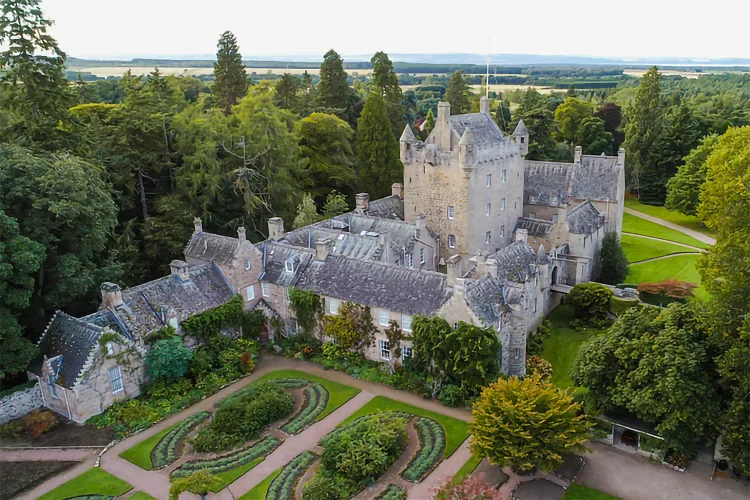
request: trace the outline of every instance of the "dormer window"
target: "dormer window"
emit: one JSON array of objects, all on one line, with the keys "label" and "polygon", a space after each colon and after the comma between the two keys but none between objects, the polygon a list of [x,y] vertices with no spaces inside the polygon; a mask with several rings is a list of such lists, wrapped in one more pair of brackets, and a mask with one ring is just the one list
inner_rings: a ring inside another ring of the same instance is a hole
[{"label": "dormer window", "polygon": [[251,269],[251,263],[249,259],[246,259],[245,262],[245,269],[246,271]]},{"label": "dormer window", "polygon": [[559,200],[559,198],[557,194],[553,194],[551,198],[551,201],[553,204],[557,204]]},{"label": "dormer window", "polygon": [[286,272],[293,273],[295,272],[295,264],[294,260],[290,258],[285,263],[285,268]]},{"label": "dormer window", "polygon": [[107,342],[106,345],[107,354],[110,356],[111,356],[114,354],[114,350],[113,343],[111,342]]}]

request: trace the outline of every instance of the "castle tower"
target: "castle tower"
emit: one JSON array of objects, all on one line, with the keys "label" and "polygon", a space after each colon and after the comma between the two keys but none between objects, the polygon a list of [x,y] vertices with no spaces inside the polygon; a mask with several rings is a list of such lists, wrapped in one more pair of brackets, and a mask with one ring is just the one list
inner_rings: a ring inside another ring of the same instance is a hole
[{"label": "castle tower", "polygon": [[520,153],[522,157],[526,157],[528,153],[529,133],[523,121],[524,120],[519,120],[517,126],[512,135],[513,142],[519,145],[520,149]]},{"label": "castle tower", "polygon": [[402,163],[406,164],[412,162],[412,149],[416,140],[415,136],[412,131],[408,123],[407,123],[402,134],[400,138],[400,158]]}]

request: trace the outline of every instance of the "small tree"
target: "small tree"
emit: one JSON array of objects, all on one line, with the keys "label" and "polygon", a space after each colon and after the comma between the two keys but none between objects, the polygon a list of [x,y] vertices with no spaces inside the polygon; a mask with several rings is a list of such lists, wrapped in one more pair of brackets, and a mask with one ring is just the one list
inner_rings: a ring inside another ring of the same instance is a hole
[{"label": "small tree", "polygon": [[615,285],[624,281],[629,273],[629,264],[616,233],[611,232],[606,234],[603,239],[599,255],[600,269],[599,281],[608,284]]},{"label": "small tree", "polygon": [[184,376],[187,371],[188,364],[192,357],[192,351],[183,346],[180,338],[161,340],[155,343],[148,352],[145,358],[147,373],[152,382],[165,379],[168,380],[175,380]]},{"label": "small tree", "polygon": [[190,476],[185,478],[175,480],[170,487],[169,496],[169,500],[178,500],[180,494],[186,491],[200,495],[203,500],[205,500],[206,496],[209,491],[216,490],[222,487],[223,481],[218,477],[214,475],[206,469],[199,469]]},{"label": "small tree", "polygon": [[601,327],[606,326],[608,319],[609,306],[611,298],[614,294],[611,289],[599,283],[593,282],[589,282],[576,285],[571,291],[566,298],[566,303],[570,305],[574,310],[575,320],[581,323]]},{"label": "small tree", "polygon": [[388,328],[385,329],[385,333],[391,347],[393,361],[396,362],[400,359],[402,352],[401,344],[405,336],[402,330],[396,321],[391,320]]},{"label": "small tree", "polygon": [[485,479],[483,473],[476,473],[468,476],[459,483],[455,484],[451,478],[447,478],[433,490],[433,499],[438,500],[503,500],[502,494],[496,489],[490,486]]},{"label": "small tree", "polygon": [[522,380],[515,377],[500,380],[483,390],[480,398],[473,406],[470,430],[473,437],[471,447],[475,454],[488,457],[490,462],[500,467],[509,466],[515,471],[524,473],[539,469],[543,471],[553,470],[562,464],[567,453],[587,451],[583,444],[591,438],[591,424],[581,410],[583,404],[575,402],[572,394],[534,376],[529,376]]},{"label": "small tree", "polygon": [[361,350],[371,345],[373,341],[375,333],[377,329],[372,320],[371,311],[369,306],[363,306],[349,302],[346,302],[340,309],[338,314],[334,315],[328,315],[323,317],[323,329],[326,335],[333,338],[342,349],[354,349]]}]

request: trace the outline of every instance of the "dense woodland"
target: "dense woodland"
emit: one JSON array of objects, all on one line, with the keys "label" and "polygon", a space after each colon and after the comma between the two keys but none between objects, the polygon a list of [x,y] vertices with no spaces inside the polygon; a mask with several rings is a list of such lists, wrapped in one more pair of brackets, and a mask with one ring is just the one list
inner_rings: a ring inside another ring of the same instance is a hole
[{"label": "dense woodland", "polygon": [[[462,71],[421,79],[414,90],[402,91],[404,79],[384,52],[375,53],[370,75],[349,76],[340,56],[332,50],[325,54],[318,76],[284,74],[270,82],[247,76],[237,41],[230,31],[220,35],[213,81],[163,75],[157,68],[145,78],[124,73],[123,78],[91,81],[66,79],[66,54],[45,31],[50,24],[33,0],[3,0],[4,15],[0,20],[0,157],[0,381],[16,381],[35,351],[34,342],[55,309],[83,315],[96,307],[98,287],[104,280],[133,285],[165,275],[168,262],[181,254],[198,215],[207,231],[232,235],[243,225],[254,242],[264,239],[267,218],[281,215],[289,226],[298,226],[349,210],[355,192],[366,191],[374,198],[389,194],[391,183],[402,179],[397,140],[407,122],[424,139],[434,124],[439,100],[448,100],[452,113],[478,112],[480,94],[468,90],[475,79]],[[665,426],[674,442],[684,439],[686,452],[723,430],[735,459],[750,471],[750,379],[746,368],[750,363],[750,206],[750,104],[750,75],[719,75],[690,79],[662,76],[655,67],[641,79],[619,78],[615,73],[566,76],[614,78],[614,87],[583,89],[571,84],[567,91],[543,95],[532,89],[491,95],[491,110],[500,128],[508,134],[522,118],[530,132],[529,159],[572,160],[574,145],[581,145],[585,154],[616,154],[621,146],[627,151],[627,184],[642,201],[697,215],[718,233],[718,243],[702,260],[701,273],[712,300],[673,307],[667,315],[634,317],[622,323],[582,355],[590,357],[578,375],[580,384],[591,388],[591,403],[605,409],[625,409]],[[643,377],[627,378],[633,367],[611,368],[627,349],[651,349],[663,353]],[[536,69],[536,76],[550,78],[559,74]],[[690,370],[673,371],[677,362],[690,364]],[[654,335],[635,334],[646,324]]]}]

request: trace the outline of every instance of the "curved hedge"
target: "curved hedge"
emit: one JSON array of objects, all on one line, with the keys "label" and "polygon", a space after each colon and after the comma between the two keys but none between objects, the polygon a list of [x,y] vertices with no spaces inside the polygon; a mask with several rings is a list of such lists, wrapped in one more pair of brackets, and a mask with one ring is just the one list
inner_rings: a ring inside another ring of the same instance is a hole
[{"label": "curved hedge", "polygon": [[302,378],[281,378],[277,379],[271,379],[270,382],[277,383],[286,389],[299,389],[304,387],[311,383],[309,380]]},{"label": "curved hedge", "polygon": [[318,416],[324,411],[327,405],[329,397],[329,393],[322,385],[315,383],[306,388],[304,394],[305,402],[298,414],[294,416],[291,420],[281,427],[281,430],[289,434],[296,434],[300,432],[316,420]]},{"label": "curved hedge", "polygon": [[295,488],[296,484],[302,477],[310,466],[319,458],[311,452],[305,451],[296,457],[285,466],[283,468],[279,474],[272,482],[266,495],[266,500],[293,500],[295,497]]},{"label": "curved hedge", "polygon": [[200,423],[210,417],[210,413],[206,411],[201,411],[189,417],[181,422],[161,439],[154,448],[151,453],[151,458],[154,469],[164,467],[176,461],[181,453],[184,441],[188,434]]},{"label": "curved hedge", "polygon": [[442,459],[445,448],[446,442],[445,432],[442,426],[434,420],[423,417],[418,417],[415,421],[415,428],[418,434],[420,442],[420,447],[412,460],[400,475],[411,482],[420,482],[433,470]]},{"label": "curved hedge", "polygon": [[405,489],[393,484],[389,484],[387,489],[379,496],[378,496],[376,500],[405,500],[407,497],[407,493]]},{"label": "curved hedge", "polygon": [[387,413],[394,418],[403,418],[409,420],[412,416],[412,414],[406,412],[396,411],[389,411],[387,412],[373,413],[361,416],[335,429],[321,439],[318,444],[323,447],[325,447],[327,442],[329,441],[339,434],[348,430],[354,427],[367,419],[371,419],[378,416],[382,413]]},{"label": "curved hedge", "polygon": [[218,474],[247,464],[256,459],[267,455],[281,444],[280,440],[272,436],[265,436],[265,437],[247,448],[233,452],[229,454],[209,459],[197,459],[187,462],[176,469],[170,474],[174,478],[180,478],[189,477],[194,472],[201,469],[206,469],[213,474]]}]

